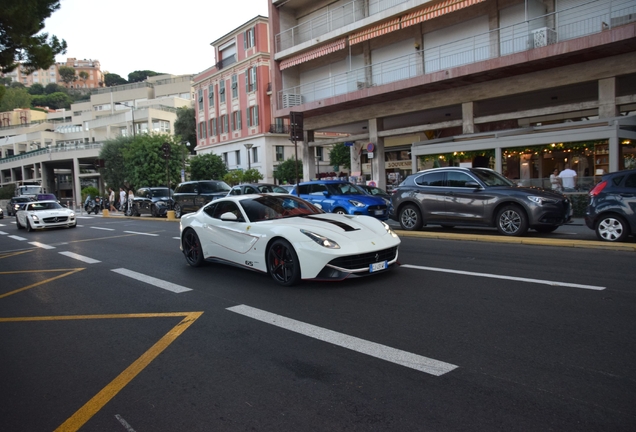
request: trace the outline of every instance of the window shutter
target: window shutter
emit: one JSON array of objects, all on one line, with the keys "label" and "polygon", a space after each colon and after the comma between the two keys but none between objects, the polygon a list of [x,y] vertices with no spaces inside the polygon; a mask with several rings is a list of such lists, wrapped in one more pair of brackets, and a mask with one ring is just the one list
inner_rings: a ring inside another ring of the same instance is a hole
[{"label": "window shutter", "polygon": [[246,50],[248,46],[247,43],[248,32],[247,31],[243,33],[244,45],[244,50]]},{"label": "window shutter", "polygon": [[232,113],[232,115],[230,117],[230,124],[231,130],[236,130],[234,118],[234,113]]},{"label": "window shutter", "polygon": [[256,45],[256,26],[251,29],[252,40],[251,38],[252,46],[255,47]]},{"label": "window shutter", "polygon": [[253,91],[256,91],[257,89],[257,69],[255,65],[252,69],[253,75],[252,79],[253,87]]},{"label": "window shutter", "polygon": [[257,105],[253,107],[254,111],[254,120],[255,118],[254,124],[255,126],[259,124],[258,117],[258,105]]},{"label": "window shutter", "polygon": [[246,69],[245,74],[245,89],[246,93],[249,93],[250,89],[249,82],[249,70],[251,69]]},{"label": "window shutter", "polygon": [[238,126],[237,129],[240,130],[242,129],[241,120],[242,114],[240,110],[239,109],[236,113],[237,117],[237,122]]},{"label": "window shutter", "polygon": [[246,123],[247,127],[251,127],[250,109],[249,107],[247,108],[246,109]]}]

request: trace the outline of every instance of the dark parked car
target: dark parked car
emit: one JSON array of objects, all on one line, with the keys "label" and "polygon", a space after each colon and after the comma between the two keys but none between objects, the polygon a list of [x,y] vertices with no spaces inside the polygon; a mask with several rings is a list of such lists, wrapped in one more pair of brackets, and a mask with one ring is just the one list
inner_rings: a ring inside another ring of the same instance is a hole
[{"label": "dark parked car", "polygon": [[237,195],[252,194],[269,193],[283,193],[287,194],[290,192],[288,190],[274,184],[260,183],[254,184],[243,184],[234,186],[228,194],[228,195],[232,196]]},{"label": "dark parked car", "polygon": [[173,195],[174,205],[175,217],[179,218],[184,214],[196,211],[209,202],[222,197],[225,197],[231,189],[225,182],[216,180],[201,180],[197,181],[191,181],[180,183],[175,190]]},{"label": "dark parked car", "polygon": [[145,187],[137,190],[134,198],[132,212],[133,215],[138,216],[142,214],[149,214],[155,217],[159,217],[166,216],[168,210],[172,209],[173,205],[172,195],[175,193],[172,190],[166,187]]},{"label": "dark parked car", "polygon": [[496,227],[501,234],[509,236],[524,236],[530,228],[543,233],[551,232],[570,220],[572,213],[571,203],[563,194],[537,188],[519,187],[505,177],[490,169],[483,168],[444,167],[427,170],[410,175],[396,188],[392,197],[392,209],[391,218],[399,222],[404,230],[417,230],[428,224],[439,225],[450,228],[458,225]]},{"label": "dark parked car", "polygon": [[602,240],[614,242],[623,241],[630,235],[636,235],[636,169],[603,174],[600,182],[589,192],[590,202],[586,210],[585,221],[589,228],[595,230],[598,238]]},{"label": "dark parked car", "polygon": [[[343,214],[372,216],[380,220],[384,220],[388,219],[388,206],[383,198],[368,195],[355,185],[346,181],[336,180],[317,180],[315,181],[305,182],[298,185],[299,196],[304,199],[314,204],[319,204],[322,209],[326,212]],[[296,195],[296,188],[290,193]]]},{"label": "dark parked car", "polygon": [[32,201],[30,197],[12,197],[6,207],[7,211],[7,216],[12,216],[16,215],[17,211],[24,208],[25,204]]}]

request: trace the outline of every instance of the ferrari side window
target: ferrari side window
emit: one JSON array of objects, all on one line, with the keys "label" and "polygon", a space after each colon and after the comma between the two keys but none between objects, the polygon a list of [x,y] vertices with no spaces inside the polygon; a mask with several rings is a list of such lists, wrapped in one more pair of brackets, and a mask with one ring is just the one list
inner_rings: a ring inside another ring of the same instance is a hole
[{"label": "ferrari side window", "polygon": [[218,205],[215,203],[209,205],[204,208],[204,211],[208,216],[213,217],[215,210]]}]

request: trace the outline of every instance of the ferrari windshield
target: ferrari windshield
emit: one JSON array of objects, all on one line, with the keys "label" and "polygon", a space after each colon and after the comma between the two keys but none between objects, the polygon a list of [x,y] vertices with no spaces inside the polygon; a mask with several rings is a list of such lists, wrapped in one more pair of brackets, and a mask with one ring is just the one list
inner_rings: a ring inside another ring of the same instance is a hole
[{"label": "ferrari windshield", "polygon": [[261,196],[251,199],[241,200],[241,204],[248,218],[251,222],[256,222],[266,220],[309,215],[322,213],[324,212],[308,202],[291,195],[279,196],[269,195],[267,196]]}]

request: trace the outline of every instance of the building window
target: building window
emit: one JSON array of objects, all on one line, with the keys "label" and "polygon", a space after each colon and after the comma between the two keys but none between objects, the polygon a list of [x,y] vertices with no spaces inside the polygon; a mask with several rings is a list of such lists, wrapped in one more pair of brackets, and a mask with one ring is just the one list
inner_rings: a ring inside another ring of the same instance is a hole
[{"label": "building window", "polygon": [[214,107],[214,85],[210,85],[209,84],[208,89],[209,107],[212,108]]},{"label": "building window", "polygon": [[257,77],[256,66],[247,69],[245,73],[246,89],[247,93],[256,91],[257,89]]},{"label": "building window", "polygon": [[232,99],[234,99],[238,98],[238,85],[237,76],[238,75],[234,74],[231,79],[232,81],[232,86],[231,84],[232,90]]},{"label": "building window", "polygon": [[207,137],[207,124],[206,122],[202,122],[200,123],[199,124],[199,139],[206,139]]},{"label": "building window", "polygon": [[204,110],[203,109],[203,89],[199,89],[198,92],[198,106],[200,111]]},{"label": "building window", "polygon": [[321,147],[316,147],[316,157],[317,157],[319,161],[323,161],[323,148]]},{"label": "building window", "polygon": [[247,49],[255,46],[255,27],[253,27],[244,32],[244,48]]},{"label": "building window", "polygon": [[256,147],[252,147],[251,152],[252,150],[252,162],[257,163],[255,162],[259,162],[258,157],[258,148]]},{"label": "building window", "polygon": [[216,136],[218,135],[217,130],[217,123],[216,118],[213,118],[209,120],[210,125],[209,128],[210,132],[210,136]]},{"label": "building window", "polygon": [[225,92],[225,81],[226,80],[222,79],[219,84],[219,88],[220,100],[221,103],[225,103],[226,99]]},{"label": "building window", "polygon": [[228,115],[223,115],[220,117],[222,122],[221,127],[221,133],[226,134],[229,132],[228,117]]},{"label": "building window", "polygon": [[241,121],[241,111],[235,111],[232,113],[231,122],[231,126],[233,131],[237,131],[242,129]]},{"label": "building window", "polygon": [[276,161],[284,161],[284,146],[276,146],[276,150],[275,148],[276,154]]},{"label": "building window", "polygon": [[162,120],[153,120],[153,131],[165,133],[169,133],[170,131],[170,122]]},{"label": "building window", "polygon": [[258,124],[258,106],[247,107],[246,112],[247,125],[248,127],[257,126]]},{"label": "building window", "polygon": [[226,167],[230,166],[228,164],[228,154],[229,153],[225,152],[223,154],[223,159],[224,163],[226,166]]},{"label": "building window", "polygon": [[241,165],[241,157],[240,150],[236,150],[235,153],[235,157],[236,165]]}]

